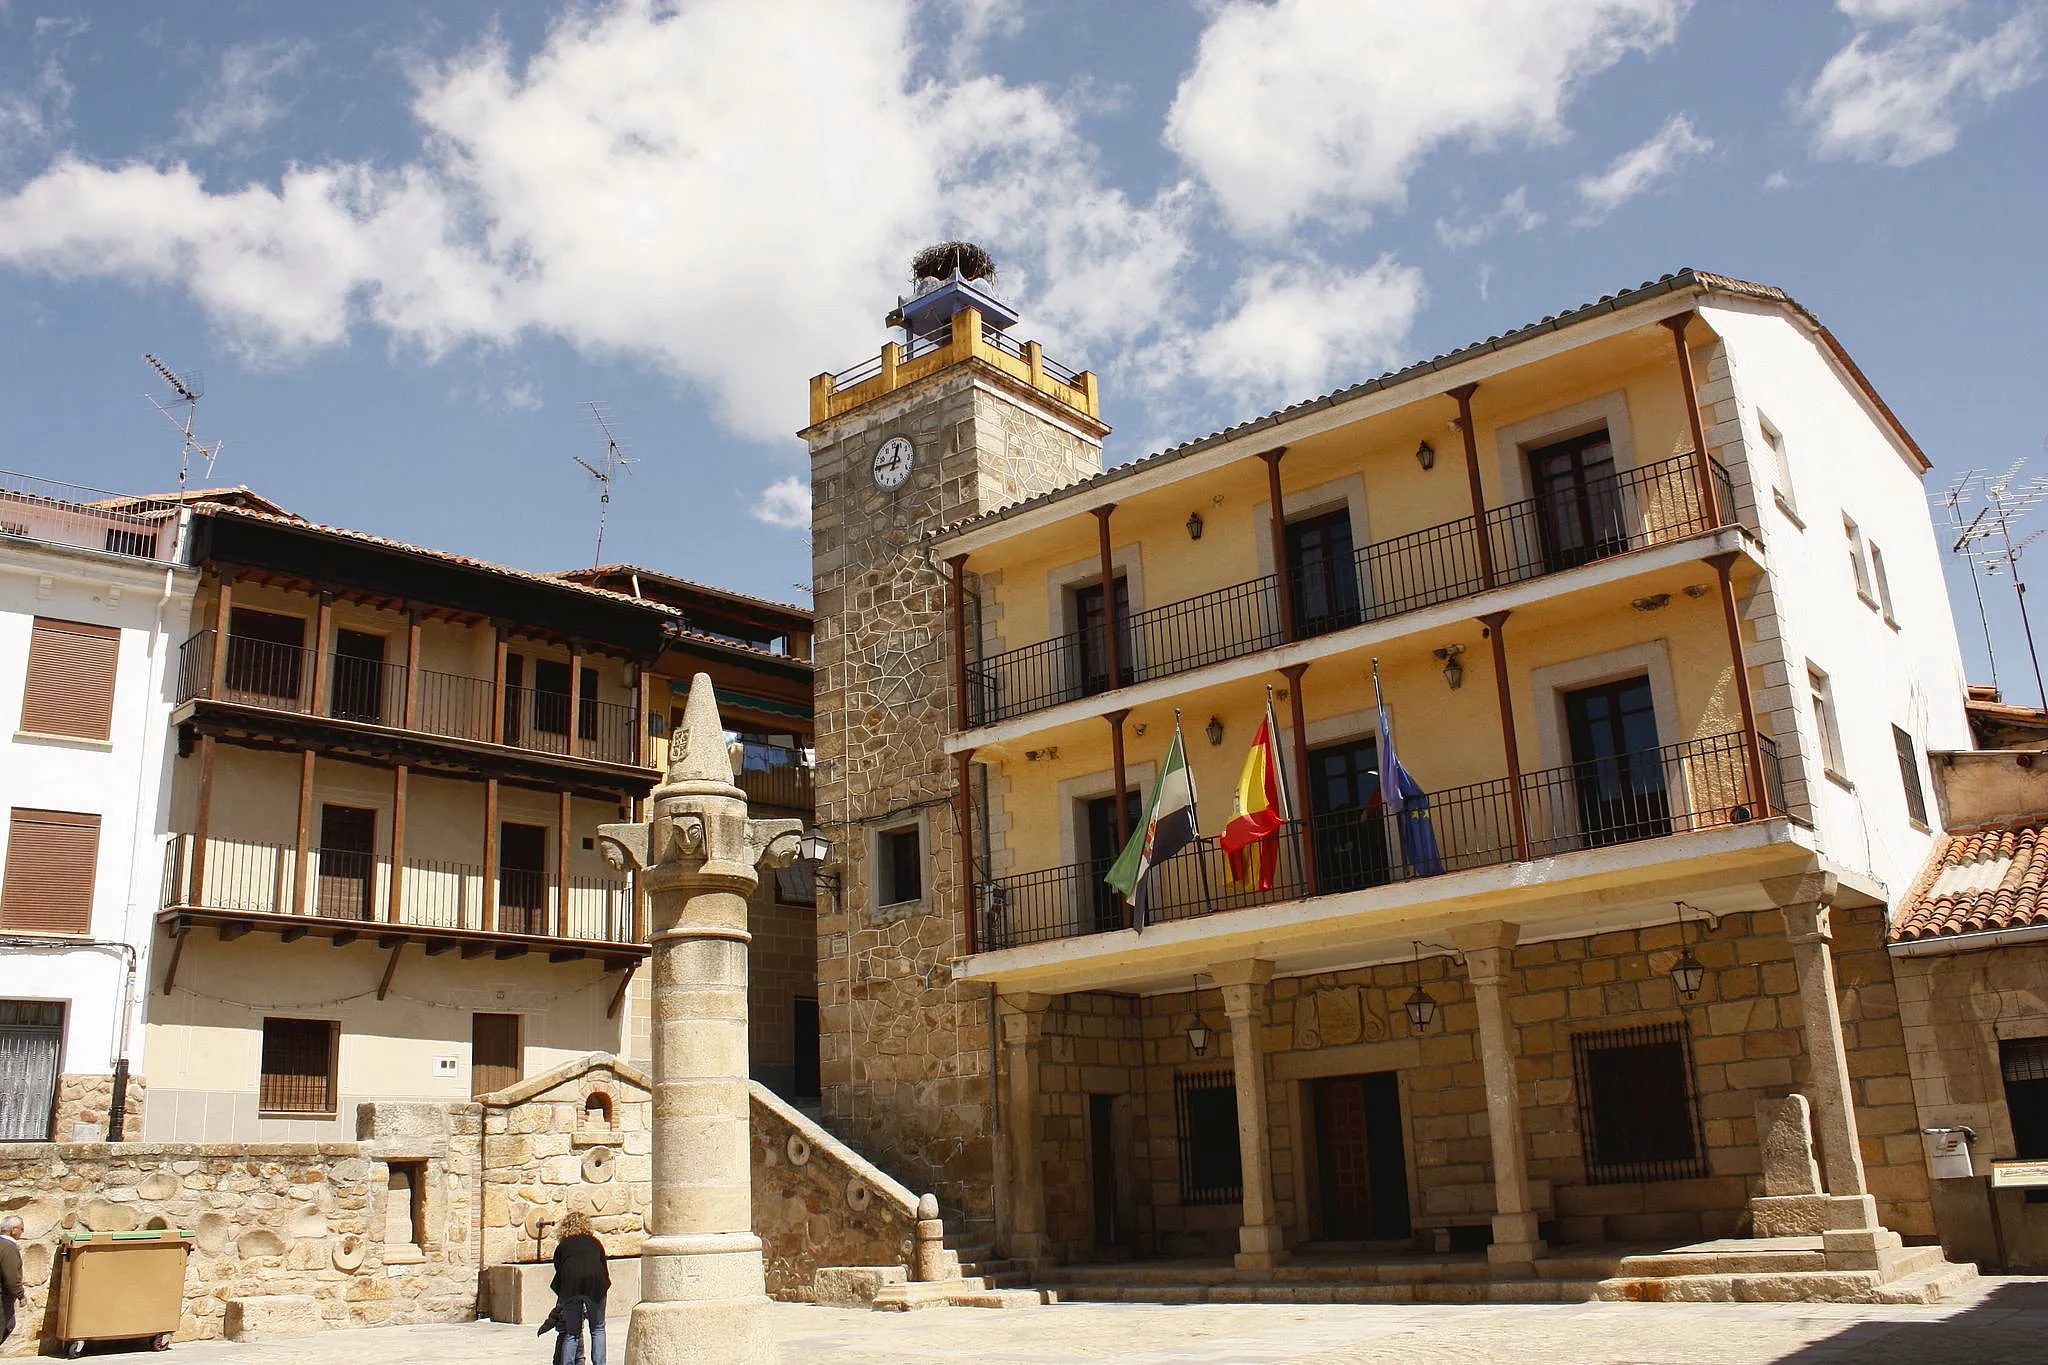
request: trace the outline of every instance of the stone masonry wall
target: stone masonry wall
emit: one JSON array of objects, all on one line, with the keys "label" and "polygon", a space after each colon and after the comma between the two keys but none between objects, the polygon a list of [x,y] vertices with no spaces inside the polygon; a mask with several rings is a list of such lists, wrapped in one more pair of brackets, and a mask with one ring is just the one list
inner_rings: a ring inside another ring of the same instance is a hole
[{"label": "stone masonry wall", "polygon": [[769,1295],[780,1300],[811,1301],[816,1271],[822,1267],[911,1265],[915,1227],[915,1198],[905,1189],[776,1097],[757,1086],[751,1108],[752,1184],[754,1231],[762,1239]]},{"label": "stone masonry wall", "polygon": [[748,989],[750,1074],[782,1095],[791,1095],[795,1081],[796,1025],[794,1002],[800,997],[817,997],[817,914],[814,906],[785,904],[777,897],[775,872],[763,868],[761,882],[749,903]]},{"label": "stone masonry wall", "polygon": [[600,1054],[482,1098],[482,1245],[484,1266],[548,1259],[554,1251],[553,1230],[571,1210],[586,1213],[610,1256],[636,1255],[643,1240],[651,1196],[651,1099],[645,1076]]},{"label": "stone masonry wall", "polygon": [[[96,1130],[89,1135],[79,1134],[91,1142],[107,1137],[112,1106],[114,1079],[111,1075],[64,1073],[59,1076],[51,1132],[57,1141],[69,1142],[81,1127]],[[124,1102],[124,1132],[128,1139],[141,1135],[147,1084],[141,1076],[130,1076]]]},{"label": "stone masonry wall", "polygon": [[[387,1243],[389,1166],[355,1144],[121,1144],[13,1144],[0,1153],[0,1208],[24,1220],[25,1328],[0,1348],[0,1355],[27,1355],[53,1346],[52,1291],[61,1272],[54,1233],[73,1228],[104,1231],[171,1226],[194,1234],[179,1341],[220,1337],[229,1298],[285,1293],[312,1297],[332,1327],[467,1320],[473,1313],[476,1273],[467,1204],[446,1196],[460,1183],[440,1161],[423,1244],[401,1247]],[[459,1161],[475,1153],[474,1127],[446,1144]]]},{"label": "stone masonry wall", "polygon": [[[1775,911],[1727,916],[1713,929],[1690,923],[1685,931],[1708,975],[1696,1000],[1681,1003],[1667,972],[1680,951],[1676,926],[1518,946],[1506,995],[1518,1045],[1520,1094],[1530,1177],[1552,1186],[1555,1218],[1550,1234],[1559,1242],[1678,1240],[1746,1232],[1747,1199],[1760,1188],[1755,1103],[1799,1089],[1808,1081],[1797,982],[1781,916]],[[1266,1036],[1276,1202],[1292,1236],[1306,1236],[1314,1189],[1308,1084],[1315,1076],[1399,1071],[1414,1223],[1473,1221],[1492,1208],[1491,1151],[1473,997],[1462,971],[1441,959],[1423,962],[1420,972],[1440,1011],[1430,1031],[1415,1037],[1400,1004],[1417,980],[1414,964],[1397,964],[1272,982]],[[1681,1019],[1688,1023],[1709,1175],[1695,1179],[1594,1185],[1587,1182],[1571,1050],[1573,1034]],[[1864,1160],[1885,1224],[1908,1237],[1929,1238],[1934,1229],[1897,989],[1882,944],[1881,911],[1873,908],[1834,915],[1836,969]],[[1228,1251],[1240,1215],[1236,1206],[1180,1208],[1172,1077],[1181,1070],[1228,1070],[1229,1033],[1213,992],[1202,1003],[1215,1039],[1206,1058],[1191,1058],[1184,1031],[1192,1009],[1187,994],[1146,998],[1143,1010],[1146,1102],[1138,1118],[1150,1178],[1142,1187],[1159,1250],[1170,1255]]]}]

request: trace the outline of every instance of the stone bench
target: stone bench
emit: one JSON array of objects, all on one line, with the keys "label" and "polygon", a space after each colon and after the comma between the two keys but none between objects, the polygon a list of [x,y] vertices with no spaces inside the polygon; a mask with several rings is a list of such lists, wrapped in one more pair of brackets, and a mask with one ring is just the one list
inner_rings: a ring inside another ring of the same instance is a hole
[{"label": "stone bench", "polygon": [[[477,1316],[496,1322],[539,1325],[556,1304],[552,1290],[553,1266],[547,1262],[503,1263],[485,1268]],[[611,1285],[606,1304],[606,1319],[624,1318],[640,1300],[640,1259],[639,1255],[607,1258]]]},{"label": "stone bench", "polygon": [[257,1343],[306,1336],[321,1332],[326,1326],[318,1302],[308,1295],[264,1295],[233,1298],[226,1301],[223,1334],[230,1342]]},{"label": "stone bench", "polygon": [[[1461,1227],[1490,1226],[1493,1218],[1491,1185],[1474,1188],[1475,1201],[1490,1207],[1464,1211],[1426,1213],[1413,1220],[1416,1238],[1433,1253],[1450,1253],[1451,1229]],[[1530,1206],[1540,1221],[1554,1217],[1554,1203],[1550,1182],[1532,1179],[1529,1183]]]}]

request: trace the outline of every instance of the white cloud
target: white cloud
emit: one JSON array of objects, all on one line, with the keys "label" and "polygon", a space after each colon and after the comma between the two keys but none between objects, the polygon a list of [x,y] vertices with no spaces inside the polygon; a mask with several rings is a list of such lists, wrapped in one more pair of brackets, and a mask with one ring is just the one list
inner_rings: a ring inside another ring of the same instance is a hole
[{"label": "white cloud", "polygon": [[1598,222],[1620,206],[1646,192],[1673,175],[1683,162],[1710,152],[1715,145],[1711,139],[1697,133],[1689,117],[1682,113],[1673,115],[1646,141],[1620,155],[1598,174],[1580,179],[1576,186],[1585,210],[1578,222]]},{"label": "white cloud", "polygon": [[233,346],[286,361],[340,341],[365,322],[432,358],[460,345],[550,333],[588,354],[644,356],[705,393],[715,416],[744,436],[782,440],[803,421],[804,374],[853,362],[872,346],[911,249],[940,235],[974,234],[1003,259],[1005,292],[1030,308],[1036,332],[1078,361],[1175,325],[1170,299],[1187,254],[1182,189],[1140,204],[1107,185],[1068,108],[1042,89],[983,76],[924,77],[908,0],[852,6],[821,0],[762,6],[739,0],[617,1],[567,12],[523,66],[493,37],[415,78],[419,152],[403,164],[295,164],[273,182],[217,187],[183,164],[103,166],[65,157],[0,201],[0,262],[65,277],[107,276],[186,287]]},{"label": "white cloud", "polygon": [[1961,0],[1836,0],[1836,9],[1860,24],[1875,24],[1907,20],[1922,22],[1935,19],[1956,8]]},{"label": "white cloud", "polygon": [[500,393],[501,400],[510,408],[520,411],[536,411],[545,404],[539,384],[527,381],[506,386]]},{"label": "white cloud", "polygon": [[2045,9],[2032,5],[1978,39],[1967,38],[1937,19],[1946,6],[1895,0],[1851,0],[1838,6],[1862,23],[1909,18],[1920,20],[1890,41],[1874,41],[1870,32],[1859,32],[1829,60],[1808,90],[1794,94],[1794,107],[1812,125],[1811,150],[1815,158],[1911,165],[1953,149],[1967,110],[2018,90],[2040,78]]},{"label": "white cloud", "polygon": [[1453,142],[1486,149],[1502,141],[1552,141],[1563,134],[1562,113],[1583,81],[1633,53],[1652,51],[1671,42],[1690,0],[1286,0],[1225,0],[1216,10],[1168,116],[1167,141],[1216,194],[1234,227],[1249,234],[1277,233],[1313,215],[1362,221],[1373,206],[1403,202],[1409,175],[1430,151]]},{"label": "white cloud", "polygon": [[1434,224],[1435,235],[1443,245],[1452,249],[1463,249],[1477,245],[1503,230],[1518,232],[1533,231],[1547,221],[1546,215],[1529,207],[1526,186],[1521,186],[1504,196],[1499,206],[1491,212],[1475,216],[1461,216],[1456,222],[1439,217]]},{"label": "white cloud", "polygon": [[273,41],[228,47],[221,55],[218,79],[203,84],[178,116],[180,140],[198,146],[214,146],[230,137],[255,135],[286,112],[290,104],[278,95],[276,87],[299,70],[314,49],[307,41]]},{"label": "white cloud", "polygon": [[1764,190],[1773,192],[1787,190],[1793,187],[1795,183],[1789,173],[1783,170],[1776,170],[1767,175],[1763,181],[1761,186]]},{"label": "white cloud", "polygon": [[1242,407],[1268,408],[1366,378],[1396,364],[1425,294],[1421,271],[1386,256],[1355,272],[1310,262],[1273,262],[1249,270],[1232,290],[1228,313],[1191,339],[1190,369],[1217,389],[1240,399]]},{"label": "white cloud", "polygon": [[807,529],[811,523],[811,491],[807,482],[791,475],[777,481],[762,490],[749,512],[752,517],[767,524],[786,529]]}]

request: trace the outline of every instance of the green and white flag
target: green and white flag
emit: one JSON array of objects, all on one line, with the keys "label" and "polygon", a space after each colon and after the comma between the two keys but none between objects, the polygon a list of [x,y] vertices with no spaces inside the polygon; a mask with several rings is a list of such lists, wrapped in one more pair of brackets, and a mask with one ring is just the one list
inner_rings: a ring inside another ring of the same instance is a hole
[{"label": "green and white flag", "polygon": [[1133,927],[1143,930],[1153,898],[1151,872],[1198,837],[1194,782],[1185,757],[1181,731],[1177,716],[1174,733],[1140,824],[1103,880],[1132,903]]}]

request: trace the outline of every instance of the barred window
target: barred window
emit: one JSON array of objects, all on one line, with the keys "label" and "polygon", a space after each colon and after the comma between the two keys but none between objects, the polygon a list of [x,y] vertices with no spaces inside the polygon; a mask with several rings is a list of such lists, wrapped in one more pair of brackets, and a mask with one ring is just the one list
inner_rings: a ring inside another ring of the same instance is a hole
[{"label": "barred window", "polygon": [[269,1114],[305,1114],[326,1115],[336,1113],[336,1063],[338,1024],[328,1020],[266,1018],[263,1023],[259,1111]]},{"label": "barred window", "polygon": [[1590,1184],[1660,1181],[1700,1177],[1708,1174],[1694,1082],[1688,1028],[1683,1021],[1573,1035],[1572,1044],[1582,1143]]},{"label": "barred window", "polygon": [[1235,1083],[1231,1070],[1176,1074],[1175,1092],[1180,1154],[1180,1195],[1182,1205],[1227,1205],[1242,1201],[1242,1176]]},{"label": "barred window", "polygon": [[2001,1068],[2008,1111],[2015,1139],[2015,1156],[2024,1159],[2048,1158],[2048,1036],[2000,1041]]}]

